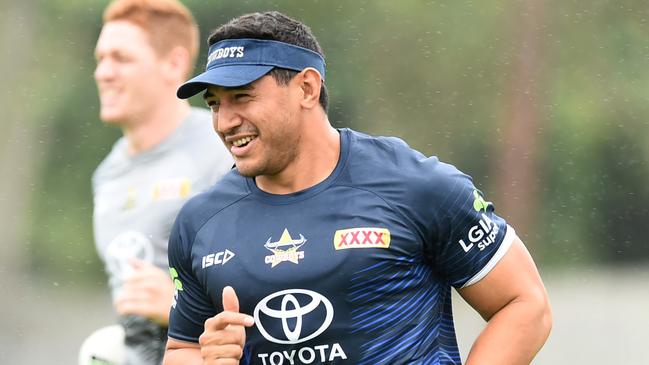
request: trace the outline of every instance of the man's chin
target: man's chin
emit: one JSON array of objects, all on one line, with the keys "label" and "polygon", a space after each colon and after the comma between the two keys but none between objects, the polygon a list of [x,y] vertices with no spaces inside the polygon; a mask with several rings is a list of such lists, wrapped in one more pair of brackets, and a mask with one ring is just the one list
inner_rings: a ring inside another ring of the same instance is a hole
[{"label": "man's chin", "polygon": [[239,174],[245,177],[254,177],[259,175],[259,171],[252,166],[248,164],[240,162],[235,160],[235,165],[237,170]]},{"label": "man's chin", "polygon": [[253,172],[255,171],[252,171],[240,168],[239,166],[236,166],[237,170],[241,176],[252,178],[258,175]]},{"label": "man's chin", "polygon": [[124,124],[123,123],[124,118],[121,114],[113,112],[107,111],[103,111],[102,109],[99,116],[102,121],[107,124],[118,125]]}]

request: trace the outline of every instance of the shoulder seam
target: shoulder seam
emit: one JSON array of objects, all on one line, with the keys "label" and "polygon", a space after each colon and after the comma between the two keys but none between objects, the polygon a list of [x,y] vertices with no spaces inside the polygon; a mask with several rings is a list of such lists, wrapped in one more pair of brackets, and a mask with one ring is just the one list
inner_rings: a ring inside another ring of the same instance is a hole
[{"label": "shoulder seam", "polygon": [[210,220],[225,209],[235,204],[250,195],[250,191],[248,193],[228,204],[218,210],[211,215],[196,229],[193,237],[189,246],[190,251],[190,253],[193,248],[193,247],[195,240],[199,233]]},{"label": "shoulder seam", "polygon": [[418,229],[416,229],[416,226],[410,217],[407,216],[393,206],[388,200],[383,197],[378,193],[372,190],[358,187],[356,186],[345,184],[337,184],[337,186],[342,186],[350,188],[367,192],[374,195],[383,201],[387,205],[397,214],[404,219],[407,223],[410,229],[425,243],[425,237],[422,237]]}]

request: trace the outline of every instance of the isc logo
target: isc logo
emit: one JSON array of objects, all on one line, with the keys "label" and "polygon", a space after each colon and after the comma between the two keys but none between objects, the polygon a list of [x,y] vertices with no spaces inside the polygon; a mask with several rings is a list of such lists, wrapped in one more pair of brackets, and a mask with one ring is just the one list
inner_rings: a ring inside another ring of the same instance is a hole
[{"label": "isc logo", "polygon": [[216,264],[220,264],[223,265],[235,256],[235,254],[227,249],[225,251],[214,253],[202,257],[202,268],[206,268]]}]

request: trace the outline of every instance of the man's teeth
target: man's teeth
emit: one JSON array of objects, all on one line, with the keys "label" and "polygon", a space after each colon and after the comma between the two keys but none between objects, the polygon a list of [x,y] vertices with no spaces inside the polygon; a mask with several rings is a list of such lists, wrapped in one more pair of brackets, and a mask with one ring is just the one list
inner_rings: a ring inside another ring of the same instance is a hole
[{"label": "man's teeth", "polygon": [[250,136],[248,137],[242,138],[233,142],[232,144],[236,147],[239,147],[253,140],[255,137]]},{"label": "man's teeth", "polygon": [[110,98],[115,97],[117,96],[117,92],[118,91],[110,89],[112,90],[102,90],[101,92],[101,96],[104,97]]}]

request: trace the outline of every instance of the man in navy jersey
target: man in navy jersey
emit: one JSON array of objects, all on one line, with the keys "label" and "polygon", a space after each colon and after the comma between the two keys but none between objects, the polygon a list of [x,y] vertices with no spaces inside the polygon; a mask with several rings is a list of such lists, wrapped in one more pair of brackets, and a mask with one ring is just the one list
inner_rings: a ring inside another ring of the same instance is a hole
[{"label": "man in navy jersey", "polygon": [[190,200],[181,210],[170,236],[169,263],[176,290],[171,314],[165,364],[460,364],[451,308],[451,287],[455,287],[462,296],[488,323],[473,345],[466,364],[529,364],[547,338],[551,325],[551,313],[547,295],[533,261],[512,227],[494,213],[494,207],[474,186],[470,177],[433,157],[426,157],[395,137],[372,137],[347,129],[334,129],[328,121],[324,54],[307,26],[276,11],[243,15],[220,27],[211,35],[206,71],[180,87],[177,94],[184,99],[201,92],[212,111],[214,127],[235,159],[236,167],[209,191]]}]

